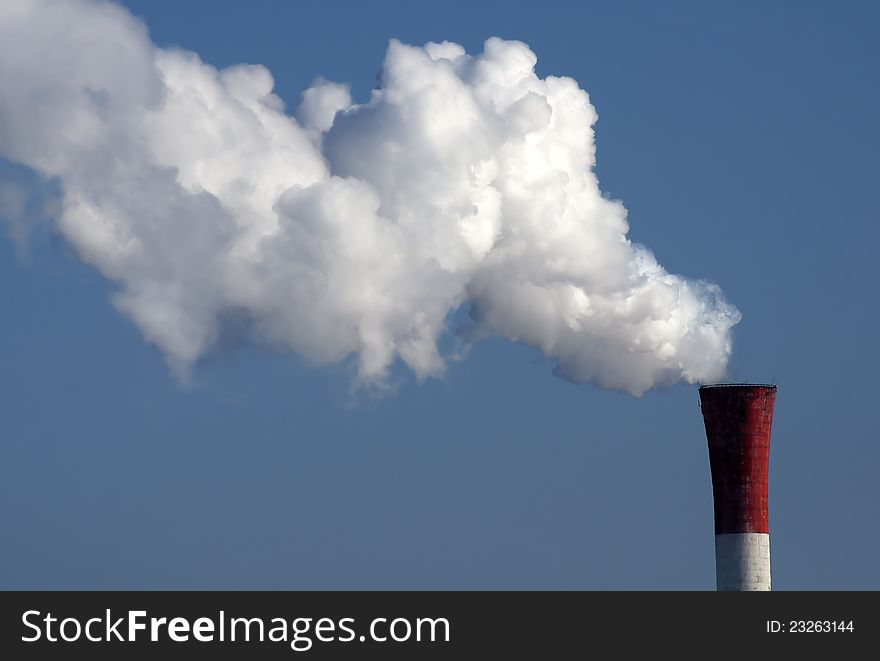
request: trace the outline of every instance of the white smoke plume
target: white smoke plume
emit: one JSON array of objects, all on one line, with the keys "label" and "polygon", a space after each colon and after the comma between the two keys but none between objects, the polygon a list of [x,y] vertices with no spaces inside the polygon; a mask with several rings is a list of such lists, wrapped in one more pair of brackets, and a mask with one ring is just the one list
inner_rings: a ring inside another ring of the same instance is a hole
[{"label": "white smoke plume", "polygon": [[442,374],[447,359],[437,349],[453,311],[469,304],[474,322],[468,340],[497,335],[541,349],[564,378],[639,394],[659,383],[711,381],[723,375],[731,349],[730,329],[741,317],[716,286],[667,273],[647,249],[629,241],[625,207],[602,196],[594,172],[593,105],[572,78],[535,75],[536,55],[522,42],[488,38],[480,55],[470,56],[457,44],[446,42],[414,47],[390,41],[379,85],[367,103],[353,104],[347,86],[318,79],[291,114],[274,94],[271,72],[256,64],[217,70],[191,52],[156,48],[143,25],[116,4],[89,0],[17,0],[0,3],[0,157],[27,166],[60,184],[63,197],[55,226],[82,258],[119,286],[114,302],[181,374],[216,345],[226,318],[247,319],[254,336],[327,364],[356,355],[359,382],[381,383],[399,358],[420,378]]}]

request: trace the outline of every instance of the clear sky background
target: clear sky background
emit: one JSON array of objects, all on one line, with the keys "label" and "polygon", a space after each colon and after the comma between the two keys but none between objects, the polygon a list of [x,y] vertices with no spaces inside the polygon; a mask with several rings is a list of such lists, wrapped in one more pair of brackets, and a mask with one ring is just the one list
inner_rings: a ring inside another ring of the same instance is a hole
[{"label": "clear sky background", "polygon": [[[109,303],[113,288],[44,225],[21,251],[5,231],[0,240],[0,588],[377,588],[714,589],[711,483],[696,386],[680,385],[636,397],[562,382],[535,351],[497,339],[479,344],[442,379],[418,383],[402,369],[396,395],[367,400],[350,397],[350,366],[316,368],[294,355],[251,346],[220,353],[198,364],[190,387],[177,384],[160,355]],[[648,245],[669,271],[716,281],[744,316],[736,329],[731,379],[779,383],[770,472],[770,518],[775,589],[880,589],[877,302],[878,204],[880,4],[869,2],[594,3],[574,2],[154,2],[131,0],[123,3],[146,21],[156,44],[193,50],[217,67],[248,61],[267,65],[289,107],[315,76],[351,83],[355,101],[368,98],[390,37],[414,44],[448,39],[478,53],[489,35],[525,41],[538,54],[538,73],[574,76],[597,107],[598,176],[604,192],[628,207],[632,239]],[[2,163],[0,177],[27,181],[29,173]]]}]

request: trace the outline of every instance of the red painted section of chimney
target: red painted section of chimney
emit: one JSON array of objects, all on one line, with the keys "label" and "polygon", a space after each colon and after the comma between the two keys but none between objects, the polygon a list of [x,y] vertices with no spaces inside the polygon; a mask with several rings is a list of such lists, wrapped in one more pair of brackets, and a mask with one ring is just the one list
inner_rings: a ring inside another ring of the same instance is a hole
[{"label": "red painted section of chimney", "polygon": [[715,535],[731,533],[769,533],[768,516],[768,473],[771,429],[777,386],[764,385],[721,384],[701,387],[699,392],[708,443],[714,497]]}]

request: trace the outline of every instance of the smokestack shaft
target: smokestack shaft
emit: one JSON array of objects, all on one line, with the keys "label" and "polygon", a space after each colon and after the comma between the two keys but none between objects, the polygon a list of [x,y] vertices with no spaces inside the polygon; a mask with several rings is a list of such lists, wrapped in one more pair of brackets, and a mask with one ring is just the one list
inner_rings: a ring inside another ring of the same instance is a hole
[{"label": "smokestack shaft", "polygon": [[716,564],[717,590],[754,591],[771,589],[768,508],[768,478],[770,439],[776,387],[760,385],[716,385],[701,387],[699,391],[708,444],[714,500]]}]

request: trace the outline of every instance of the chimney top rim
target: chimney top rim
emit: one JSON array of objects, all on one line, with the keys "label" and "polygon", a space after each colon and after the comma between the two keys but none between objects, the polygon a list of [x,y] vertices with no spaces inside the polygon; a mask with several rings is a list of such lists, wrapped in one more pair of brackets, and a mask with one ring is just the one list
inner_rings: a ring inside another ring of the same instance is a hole
[{"label": "chimney top rim", "polygon": [[774,384],[746,383],[719,383],[715,384],[706,384],[699,386],[699,390],[721,388],[732,388],[755,389],[765,389],[776,390],[777,386]]}]

